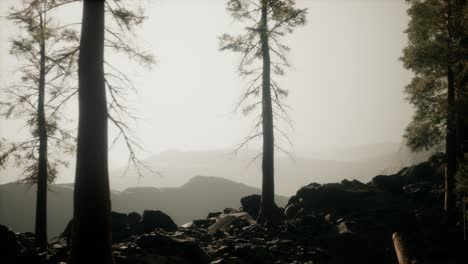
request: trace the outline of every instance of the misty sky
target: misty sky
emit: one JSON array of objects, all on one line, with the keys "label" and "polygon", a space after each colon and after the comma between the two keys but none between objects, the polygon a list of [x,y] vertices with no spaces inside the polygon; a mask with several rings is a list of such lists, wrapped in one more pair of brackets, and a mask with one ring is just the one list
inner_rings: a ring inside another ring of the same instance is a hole
[{"label": "misty sky", "polygon": [[[404,86],[409,82],[411,74],[403,68],[399,58],[407,40],[403,32],[408,22],[405,0],[297,0],[298,7],[308,8],[308,23],[286,39],[291,49],[289,56],[292,67],[281,81],[282,85],[290,91],[287,101],[294,124],[293,130],[285,128],[295,146],[288,148],[296,154],[314,152],[339,146],[351,146],[371,144],[382,142],[400,142],[402,134],[411,117],[412,111],[402,92]],[[168,149],[190,150],[231,148],[242,140],[252,125],[252,120],[232,111],[235,101],[241,93],[244,83],[237,73],[238,54],[218,51],[218,36],[225,32],[234,32],[240,28],[228,14],[225,8],[225,0],[157,0],[153,1],[142,1],[148,20],[136,33],[135,40],[142,47],[153,52],[159,62],[151,69],[139,68],[134,64],[116,58],[117,65],[132,77],[139,91],[136,99],[129,102],[141,119],[134,126],[143,146],[149,152],[145,156]],[[13,25],[2,18],[0,41],[0,71],[1,85],[14,82],[14,69],[18,65],[16,59],[8,54],[9,44],[7,39],[16,32]],[[22,122],[0,120],[0,137],[14,138],[24,132],[19,132]],[[117,146],[111,149],[111,164],[117,165],[126,159],[123,146]],[[61,16],[80,20],[81,10],[79,6],[61,12]],[[10,6],[18,1],[0,0],[0,12],[3,17]],[[68,110],[71,116],[76,115],[76,104],[72,104]]]}]

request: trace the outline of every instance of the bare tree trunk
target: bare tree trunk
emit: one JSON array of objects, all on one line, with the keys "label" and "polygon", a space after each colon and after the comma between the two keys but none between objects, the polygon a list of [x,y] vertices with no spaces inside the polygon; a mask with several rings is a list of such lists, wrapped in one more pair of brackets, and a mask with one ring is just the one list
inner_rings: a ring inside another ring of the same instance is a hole
[{"label": "bare tree trunk", "polygon": [[274,200],[274,147],[273,116],[271,92],[270,77],[271,73],[270,64],[270,57],[268,36],[267,11],[267,0],[262,0],[261,35],[260,34],[263,63],[262,84],[262,117],[263,139],[262,175],[262,196],[260,212],[257,220],[259,223],[274,224],[278,222],[277,215],[277,207]]},{"label": "bare tree trunk", "polygon": [[46,62],[45,45],[45,38],[44,34],[46,21],[45,14],[42,13],[43,2],[41,1],[41,6],[39,12],[40,25],[41,29],[40,56],[40,70],[38,95],[38,121],[39,143],[38,173],[37,178],[36,216],[35,221],[35,229],[36,237],[39,247],[43,250],[47,248],[47,190],[48,173],[47,162],[47,131],[45,113],[45,73]]},{"label": "bare tree trunk", "polygon": [[457,169],[457,142],[456,127],[454,107],[455,107],[455,96],[454,77],[453,70],[449,66],[447,71],[448,89],[447,97],[448,103],[447,124],[446,143],[446,159],[445,182],[445,190],[444,209],[447,215],[449,222],[452,222],[455,209],[455,202],[454,185],[455,177]]},{"label": "bare tree trunk", "polygon": [[[465,55],[462,60],[457,62],[454,72],[455,77],[454,84],[456,108],[456,117],[455,115],[456,123],[457,147],[457,169],[465,168],[468,164],[464,154],[468,152],[468,124],[467,120],[468,114],[468,102],[467,98],[468,94],[466,90],[468,81],[468,59]],[[466,0],[456,0],[453,16],[456,38],[460,45],[466,45],[467,40],[464,24],[465,22],[463,13],[468,3]]]},{"label": "bare tree trunk", "polygon": [[75,264],[96,263],[106,264],[113,263],[111,247],[110,210],[111,208],[108,171],[107,112],[103,65],[104,59],[104,0],[85,0],[83,6],[83,18],[80,47],[79,64],[79,117],[77,155],[74,200],[74,210],[71,252],[71,263]]},{"label": "bare tree trunk", "polygon": [[[446,147],[446,159],[445,182],[445,187],[444,208],[448,223],[452,224],[454,220],[455,208],[455,177],[457,170],[457,133],[456,129],[457,125],[456,114],[456,96],[454,71],[451,64],[453,60],[450,56],[449,60],[449,64],[447,67],[447,102]],[[451,0],[447,0],[447,18],[448,48],[452,54],[453,22]]]}]

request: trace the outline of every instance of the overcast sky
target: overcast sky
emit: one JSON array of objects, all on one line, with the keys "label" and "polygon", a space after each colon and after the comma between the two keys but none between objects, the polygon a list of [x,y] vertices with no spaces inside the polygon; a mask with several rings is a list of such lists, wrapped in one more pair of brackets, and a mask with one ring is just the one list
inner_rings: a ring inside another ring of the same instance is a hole
[{"label": "overcast sky", "polygon": [[[296,153],[314,152],[339,146],[352,146],[388,142],[400,142],[402,134],[411,117],[412,111],[402,92],[404,86],[409,82],[411,74],[403,68],[399,58],[406,43],[406,36],[403,32],[408,22],[405,0],[297,0],[297,7],[308,8],[308,25],[299,29],[285,40],[291,49],[289,56],[292,67],[282,81],[283,87],[290,91],[287,101],[294,124],[294,130],[287,130],[294,145],[290,150]],[[234,104],[245,85],[237,73],[238,54],[218,51],[218,35],[234,31],[239,28],[225,10],[226,0],[157,0],[142,1],[148,19],[136,34],[135,41],[155,55],[159,63],[150,69],[139,68],[134,64],[117,61],[122,70],[128,72],[133,79],[139,91],[137,98],[131,102],[141,120],[133,125],[148,155],[168,149],[192,150],[230,148],[240,142],[252,125],[252,120],[232,111]],[[2,18],[0,41],[0,74],[1,84],[11,83],[14,70],[18,64],[15,58],[8,54],[9,45],[8,38],[16,33],[14,26]],[[15,138],[21,126],[21,120],[13,121],[0,120],[0,137]],[[126,158],[121,146],[111,149],[111,164],[117,164]],[[81,9],[76,7],[62,11],[61,16],[80,19]],[[9,7],[19,1],[1,0],[0,11],[3,17]],[[72,116],[76,111],[72,105],[69,110]]]}]

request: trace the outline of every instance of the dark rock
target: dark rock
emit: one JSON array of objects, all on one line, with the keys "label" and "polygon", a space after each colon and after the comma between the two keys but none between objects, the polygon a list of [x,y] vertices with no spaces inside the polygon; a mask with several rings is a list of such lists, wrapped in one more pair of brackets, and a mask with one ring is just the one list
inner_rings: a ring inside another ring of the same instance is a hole
[{"label": "dark rock", "polygon": [[297,216],[301,208],[300,204],[293,204],[295,203],[288,205],[285,210],[285,214],[286,218],[290,218],[288,219],[295,218]]},{"label": "dark rock", "polygon": [[227,214],[236,213],[239,211],[240,210],[238,210],[234,208],[225,208],[224,210],[223,208],[223,213]]},{"label": "dark rock", "polygon": [[55,263],[66,262],[68,259],[68,252],[67,243],[64,238],[59,239],[55,240],[56,241],[52,240],[49,247],[49,253],[47,257],[47,263]]},{"label": "dark rock", "polygon": [[115,212],[113,211],[111,212],[112,228],[115,229],[113,228],[117,229],[117,230],[126,228],[128,224],[128,221],[127,214]]},{"label": "dark rock", "polygon": [[210,258],[205,252],[194,240],[183,239],[176,239],[166,235],[161,234],[157,232],[152,233],[143,235],[136,240],[136,244],[140,247],[154,254],[162,256],[174,256],[183,258],[191,263],[198,263],[202,264],[206,263],[210,263]]},{"label": "dark rock", "polygon": [[131,212],[133,213],[129,213],[127,217],[128,224],[128,228],[129,228],[131,234],[142,234],[143,232],[143,228],[142,219],[141,215],[135,212]]},{"label": "dark rock", "polygon": [[354,184],[350,181],[346,179],[345,179],[341,181],[341,184],[347,187],[354,187]]},{"label": "dark rock", "polygon": [[400,175],[396,174],[394,175],[379,175],[372,178],[372,185],[382,190],[392,192],[401,192],[402,188],[405,183],[405,178]]},{"label": "dark rock", "polygon": [[443,182],[443,175],[440,170],[436,170],[434,166],[441,166],[437,164],[438,157],[434,157],[432,161],[428,162],[424,162],[401,170],[395,174],[386,176],[387,175],[381,175],[375,176],[372,180],[372,185],[377,187],[383,190],[391,192],[402,192],[403,186],[408,184],[412,184],[422,182],[428,182],[432,183],[439,184]]},{"label": "dark rock", "polygon": [[233,228],[237,229],[241,229],[241,228],[250,224],[250,221],[254,221],[253,220],[248,213],[244,212],[240,213],[225,215],[217,220],[214,224],[209,227],[208,230],[209,233],[213,233],[217,231],[218,230],[224,231],[228,231]]},{"label": "dark rock", "polygon": [[141,223],[142,218],[141,215],[135,212],[131,212],[133,213],[129,213],[127,217],[128,223],[131,226],[135,226]]},{"label": "dark rock", "polygon": [[112,242],[115,243],[120,242],[124,240],[131,235],[130,229],[128,223],[128,219],[127,214],[115,212],[111,211],[112,231]]},{"label": "dark rock", "polygon": [[152,231],[157,228],[161,228],[167,231],[173,231],[177,230],[177,226],[174,222],[169,216],[162,212],[158,210],[145,210],[143,213],[143,221],[142,219],[143,230],[146,234]]},{"label": "dark rock", "polygon": [[34,233],[28,232],[24,232],[26,233],[20,233],[16,235],[17,238],[19,243],[24,247],[29,248],[33,248],[37,246],[36,239]]},{"label": "dark rock", "polygon": [[299,197],[298,197],[295,195],[294,195],[290,197],[286,206],[287,207],[292,204],[296,204],[301,202],[300,201]]},{"label": "dark rock", "polygon": [[239,258],[235,257],[227,257],[225,258],[221,258],[210,263],[213,264],[244,264],[247,263],[243,260]]},{"label": "dark rock", "polygon": [[362,189],[367,189],[369,188],[368,185],[365,184],[355,179],[350,182],[354,185],[355,188]]},{"label": "dark rock", "polygon": [[213,238],[217,240],[225,238],[227,235],[224,231],[218,230],[216,231],[212,234]]},{"label": "dark rock", "polygon": [[15,263],[17,254],[21,248],[21,247],[16,237],[15,233],[8,228],[8,227],[1,225],[0,226],[0,260],[4,263]]},{"label": "dark rock", "polygon": [[405,179],[405,184],[408,184],[420,182],[426,182],[424,181],[435,183],[441,183],[443,182],[443,178],[442,174],[437,172],[430,164],[429,162],[424,162],[410,167],[401,175],[406,178]]},{"label": "dark rock", "polygon": [[195,227],[207,228],[216,222],[216,221],[217,220],[208,218],[209,219],[202,219],[194,220],[192,221],[192,225]]},{"label": "dark rock", "polygon": [[233,250],[233,248],[229,246],[222,246],[210,254],[211,257],[215,259],[219,257],[221,257],[228,254],[232,254]]},{"label": "dark rock", "polygon": [[214,218],[219,216],[224,212],[210,212],[207,217],[208,218]]},{"label": "dark rock", "polygon": [[244,197],[242,198],[241,198],[240,202],[242,206],[242,211],[249,213],[255,220],[258,216],[260,210],[261,202],[261,195],[255,194]]}]

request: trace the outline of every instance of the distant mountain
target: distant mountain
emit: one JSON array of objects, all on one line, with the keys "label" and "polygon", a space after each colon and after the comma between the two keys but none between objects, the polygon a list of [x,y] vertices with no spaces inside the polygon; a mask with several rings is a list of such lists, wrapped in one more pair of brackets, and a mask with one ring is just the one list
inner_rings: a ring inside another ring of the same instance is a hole
[{"label": "distant mountain", "polygon": [[[326,153],[297,156],[294,161],[288,157],[277,155],[275,162],[275,187],[278,194],[290,196],[294,194],[299,188],[312,182],[324,183],[329,182],[338,182],[344,179],[356,179],[367,183],[373,177],[379,174],[391,174],[403,167],[415,164],[427,159],[432,152],[416,153],[411,152],[404,144],[387,143],[357,147],[337,149]],[[179,186],[195,175],[211,175],[228,179],[257,187],[261,187],[261,159],[252,161],[258,152],[252,150],[239,152],[236,156],[232,154],[232,150],[211,150],[207,151],[167,151],[144,160],[144,164],[160,172],[160,176],[141,170],[143,176],[139,177],[134,169],[129,169],[125,175],[123,169],[111,171],[111,185],[113,189],[121,190],[131,186],[153,186],[158,187]]]},{"label": "distant mountain", "polygon": [[[221,210],[227,207],[239,208],[241,197],[252,194],[261,194],[259,189],[225,179],[214,177],[196,176],[181,186],[176,188],[135,187],[127,189],[121,192],[115,191],[111,192],[112,206],[114,211],[127,213],[134,212],[142,213],[145,209],[161,210],[171,216],[177,224],[183,224],[194,219],[203,218],[210,212]],[[36,188],[25,184],[15,183],[0,185],[0,223],[9,227],[18,232],[34,231],[35,202]],[[72,199],[73,195],[73,185],[67,184],[59,184],[49,186],[48,199],[48,232],[50,236],[56,235],[63,231],[66,225],[71,218],[73,205]],[[284,206],[287,202],[287,197],[277,195],[276,200],[279,205]]]},{"label": "distant mountain", "polygon": [[[415,153],[411,152],[403,142],[399,144],[392,142],[350,147],[343,147],[325,150],[309,148],[309,152],[302,150],[297,150],[295,161],[277,152],[275,166],[275,187],[278,194],[289,196],[294,194],[299,188],[312,182],[324,183],[340,181],[344,179],[356,179],[366,183],[374,176],[380,174],[392,174],[404,167],[418,163],[427,159],[434,151]],[[113,168],[110,172],[110,183],[112,189],[120,191],[130,187],[145,187],[149,186],[158,188],[169,187],[178,187],[184,184],[195,175],[208,175],[227,179],[237,182],[241,182],[254,187],[261,188],[261,159],[252,161],[259,152],[258,150],[243,150],[235,156],[230,148],[219,150],[191,151],[166,151],[143,160],[144,164],[160,173],[155,174],[143,169],[140,176],[132,167],[126,171],[126,164],[122,164],[122,168]],[[12,168],[0,171],[0,183],[14,181],[21,172],[17,169]],[[73,182],[74,168],[72,162],[70,167],[59,171],[58,182]]]}]

